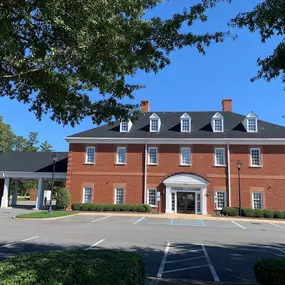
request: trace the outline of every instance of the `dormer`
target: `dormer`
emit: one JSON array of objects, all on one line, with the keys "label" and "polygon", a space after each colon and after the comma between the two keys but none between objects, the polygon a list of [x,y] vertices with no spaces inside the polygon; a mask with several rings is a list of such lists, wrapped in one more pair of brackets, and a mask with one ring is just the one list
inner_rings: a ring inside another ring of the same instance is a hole
[{"label": "dormer", "polygon": [[129,132],[132,126],[132,122],[130,121],[122,121],[120,124],[120,132]]},{"label": "dormer", "polygon": [[212,119],[211,123],[213,132],[224,132],[224,118],[218,111],[212,118]]},{"label": "dormer", "polygon": [[250,112],[245,118],[243,121],[243,124],[247,132],[257,132],[258,130],[257,118],[258,118],[256,114],[254,112]]},{"label": "dormer", "polygon": [[150,132],[159,132],[161,124],[161,121],[159,117],[156,113],[154,113],[149,117],[150,121]]},{"label": "dormer", "polygon": [[185,113],[180,117],[181,132],[191,132],[191,118],[189,114]]}]

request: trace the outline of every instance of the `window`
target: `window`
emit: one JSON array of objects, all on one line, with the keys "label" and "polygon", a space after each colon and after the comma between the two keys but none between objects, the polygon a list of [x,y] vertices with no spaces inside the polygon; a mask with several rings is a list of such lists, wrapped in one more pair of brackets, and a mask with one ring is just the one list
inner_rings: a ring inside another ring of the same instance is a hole
[{"label": "window", "polygon": [[120,131],[123,132],[128,132],[129,130],[128,126],[129,126],[128,122],[124,121],[122,123],[121,121],[120,127]]},{"label": "window", "polygon": [[86,150],[86,159],[85,163],[93,164],[95,161],[95,147],[87,147]]},{"label": "window", "polygon": [[126,164],[126,147],[118,147],[117,150],[117,164]]},{"label": "window", "polygon": [[190,165],[190,148],[188,147],[182,147],[181,150],[181,165]]},{"label": "window", "polygon": [[252,195],[252,208],[255,209],[262,209],[263,207],[263,193],[261,192],[253,192]]},{"label": "window", "polygon": [[225,166],[225,149],[223,148],[215,148],[215,165],[218,166]]},{"label": "window", "polygon": [[151,164],[156,164],[158,163],[157,154],[157,147],[149,147],[148,152],[148,163]]},{"label": "window", "polygon": [[171,208],[174,213],[175,211],[175,195],[176,195],[173,191],[171,194]]},{"label": "window", "polygon": [[153,132],[158,132],[159,130],[159,126],[158,119],[151,119],[150,122],[150,131]]},{"label": "window", "polygon": [[190,132],[191,130],[191,118],[189,114],[185,113],[180,117],[181,131],[182,132]]},{"label": "window", "polygon": [[256,119],[253,118],[249,118],[247,122],[247,128],[248,132],[256,132],[257,127],[256,123]]},{"label": "window", "polygon": [[122,188],[116,188],[115,191],[115,204],[124,204],[124,189]]},{"label": "window", "polygon": [[199,193],[197,193],[197,213],[201,213],[201,194]]},{"label": "window", "polygon": [[214,122],[214,132],[223,132],[223,120],[221,119],[215,119]]},{"label": "window", "polygon": [[154,207],[157,206],[157,190],[155,189],[149,189],[148,192],[148,203],[149,205]]},{"label": "window", "polygon": [[226,207],[226,192],[224,191],[217,191],[216,194],[217,200],[216,205],[216,209],[221,209],[225,207]]},{"label": "window", "polygon": [[91,203],[92,201],[92,187],[84,187],[83,196],[83,203]]},{"label": "window", "polygon": [[251,148],[250,151],[250,161],[251,165],[249,166],[256,167],[260,167],[261,165],[261,153],[259,148]]}]

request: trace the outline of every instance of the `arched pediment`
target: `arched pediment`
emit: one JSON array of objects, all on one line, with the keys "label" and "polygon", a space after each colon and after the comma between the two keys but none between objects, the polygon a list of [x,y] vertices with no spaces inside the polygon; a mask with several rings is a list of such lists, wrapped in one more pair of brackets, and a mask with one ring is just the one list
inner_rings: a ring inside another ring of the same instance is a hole
[{"label": "arched pediment", "polygon": [[209,184],[208,180],[200,176],[194,174],[182,173],[177,173],[179,174],[174,174],[166,178],[163,182],[164,184],[183,185],[190,185],[201,186],[205,186]]}]

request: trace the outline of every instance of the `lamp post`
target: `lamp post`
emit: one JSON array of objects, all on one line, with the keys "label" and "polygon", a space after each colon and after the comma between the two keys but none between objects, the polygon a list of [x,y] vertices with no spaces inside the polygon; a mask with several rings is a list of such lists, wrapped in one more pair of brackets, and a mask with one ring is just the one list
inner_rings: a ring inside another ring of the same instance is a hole
[{"label": "lamp post", "polygon": [[238,183],[239,199],[239,216],[241,216],[241,196],[240,181],[240,171],[242,164],[240,160],[238,160],[236,164],[237,164],[238,174]]},{"label": "lamp post", "polygon": [[52,200],[53,192],[54,184],[54,180],[55,166],[58,159],[57,154],[56,156],[56,152],[52,157],[53,161],[53,166],[52,179],[51,190],[50,203],[48,213],[52,213]]}]

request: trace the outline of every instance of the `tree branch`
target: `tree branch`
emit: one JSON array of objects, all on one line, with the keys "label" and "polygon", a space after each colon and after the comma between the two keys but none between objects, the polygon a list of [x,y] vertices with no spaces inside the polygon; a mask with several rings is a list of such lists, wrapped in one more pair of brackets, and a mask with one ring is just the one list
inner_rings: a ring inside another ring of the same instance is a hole
[{"label": "tree branch", "polygon": [[0,78],[13,78],[21,76],[27,74],[39,71],[40,70],[46,69],[43,67],[41,68],[39,68],[33,69],[19,73],[15,74],[0,76]]}]

